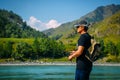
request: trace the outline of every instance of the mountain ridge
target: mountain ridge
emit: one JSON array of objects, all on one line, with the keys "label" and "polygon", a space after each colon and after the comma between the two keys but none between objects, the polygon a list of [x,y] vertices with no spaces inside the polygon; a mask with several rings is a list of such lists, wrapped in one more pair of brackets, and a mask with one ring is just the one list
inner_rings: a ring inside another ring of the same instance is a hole
[{"label": "mountain ridge", "polygon": [[120,11],[118,11],[118,12],[111,16],[107,18],[106,18],[103,20],[95,24],[89,29],[89,33],[96,38],[101,39],[102,39],[107,43],[109,41],[111,41],[115,43],[118,43],[120,38]]},{"label": "mountain ridge", "polygon": [[18,15],[11,11],[3,10],[5,9],[0,9],[0,37],[3,38],[26,38],[41,37],[48,37],[46,35],[39,31],[38,31],[27,25],[27,23],[23,21],[23,19]]},{"label": "mountain ridge", "polygon": [[75,24],[81,21],[81,20],[85,20],[91,23],[95,23],[101,21],[106,18],[114,14],[118,11],[120,10],[120,5],[110,4],[112,5],[102,6],[101,6],[97,8],[93,11],[78,19],[70,22],[64,23],[58,27],[56,28],[44,31],[42,32],[44,33],[50,37],[52,37],[54,39],[58,40],[62,38],[67,38],[74,33],[73,27],[74,25]]}]

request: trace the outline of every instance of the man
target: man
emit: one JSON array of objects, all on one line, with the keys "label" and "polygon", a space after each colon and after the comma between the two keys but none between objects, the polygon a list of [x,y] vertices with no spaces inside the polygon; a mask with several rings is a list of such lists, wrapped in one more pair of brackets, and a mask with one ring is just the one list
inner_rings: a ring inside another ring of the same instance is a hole
[{"label": "man", "polygon": [[85,56],[88,51],[88,49],[91,45],[91,36],[87,33],[88,27],[87,22],[85,21],[81,21],[80,23],[76,25],[77,31],[77,32],[81,34],[80,38],[78,40],[78,47],[77,51],[72,51],[72,52],[68,58],[70,60],[71,60],[76,57],[76,67],[75,80],[89,80],[89,76],[92,69],[92,62],[89,60],[88,60],[86,56]]}]

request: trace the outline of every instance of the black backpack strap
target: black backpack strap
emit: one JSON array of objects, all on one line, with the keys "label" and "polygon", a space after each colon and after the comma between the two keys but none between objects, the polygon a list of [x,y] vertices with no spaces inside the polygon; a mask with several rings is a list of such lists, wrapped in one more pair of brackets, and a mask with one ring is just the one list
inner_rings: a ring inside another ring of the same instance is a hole
[{"label": "black backpack strap", "polygon": [[88,50],[86,50],[85,58],[86,57],[90,62],[94,62],[91,60],[91,56]]}]

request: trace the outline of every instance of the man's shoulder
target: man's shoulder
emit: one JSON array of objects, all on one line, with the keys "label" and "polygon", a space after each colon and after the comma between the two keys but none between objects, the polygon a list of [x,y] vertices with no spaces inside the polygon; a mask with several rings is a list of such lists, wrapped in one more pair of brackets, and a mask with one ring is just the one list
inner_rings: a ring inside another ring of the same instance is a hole
[{"label": "man's shoulder", "polygon": [[91,38],[91,36],[87,33],[83,34],[82,33],[81,37],[86,38],[92,39]]}]

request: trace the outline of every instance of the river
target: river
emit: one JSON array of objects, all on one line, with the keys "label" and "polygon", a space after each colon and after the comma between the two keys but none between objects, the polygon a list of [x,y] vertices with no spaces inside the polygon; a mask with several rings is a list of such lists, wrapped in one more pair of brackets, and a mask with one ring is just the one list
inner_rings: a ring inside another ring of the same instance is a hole
[{"label": "river", "polygon": [[[9,65],[5,66],[6,65],[2,65],[1,67],[0,65],[0,80],[74,80],[75,65],[11,65],[13,66]],[[120,66],[104,66],[96,65],[98,66],[93,66],[93,69],[90,76],[90,80],[120,80]]]}]

